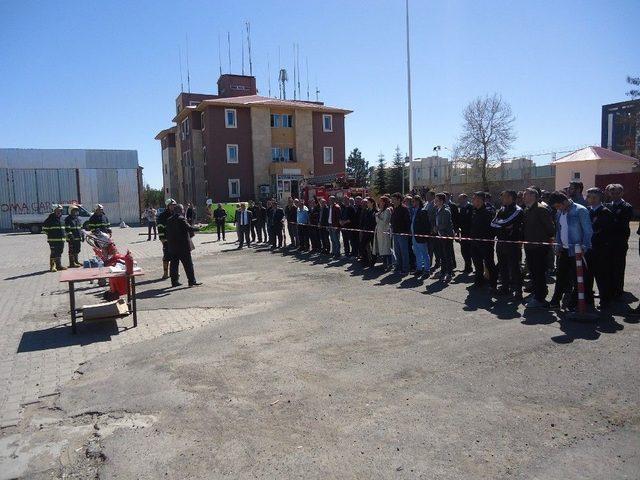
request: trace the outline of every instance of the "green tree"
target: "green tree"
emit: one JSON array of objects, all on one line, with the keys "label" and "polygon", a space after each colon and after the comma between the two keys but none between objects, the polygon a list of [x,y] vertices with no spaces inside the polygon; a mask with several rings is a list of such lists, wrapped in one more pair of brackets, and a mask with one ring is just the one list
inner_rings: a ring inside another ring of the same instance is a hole
[{"label": "green tree", "polygon": [[152,188],[149,184],[146,184],[143,193],[143,207],[153,206],[157,208],[158,207],[164,207],[164,195],[162,190]]},{"label": "green tree", "polygon": [[[635,77],[627,76],[626,82],[630,85],[636,87],[640,87],[640,77]],[[632,98],[633,99],[640,98],[640,89],[638,88],[631,88],[626,94]]]},{"label": "green tree", "polygon": [[386,183],[385,158],[383,153],[380,153],[378,157],[378,165],[376,169],[374,178],[373,182],[374,188],[377,194],[381,195],[387,192]]},{"label": "green tree", "polygon": [[[402,187],[404,163],[404,157],[402,154],[399,146],[397,146],[394,153],[392,165],[388,171],[387,178],[387,186],[389,193],[402,192]],[[406,184],[405,187],[409,187]]]},{"label": "green tree", "polygon": [[366,184],[369,167],[369,163],[366,159],[362,157],[362,152],[358,148],[354,148],[350,153],[347,159],[347,164],[346,166],[348,175],[354,178],[357,186],[365,186]]}]

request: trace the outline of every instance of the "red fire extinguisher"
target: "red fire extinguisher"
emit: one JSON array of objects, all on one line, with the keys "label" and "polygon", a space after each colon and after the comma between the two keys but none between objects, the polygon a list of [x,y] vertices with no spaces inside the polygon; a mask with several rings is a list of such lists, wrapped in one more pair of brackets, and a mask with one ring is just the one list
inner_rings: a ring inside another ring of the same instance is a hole
[{"label": "red fire extinguisher", "polygon": [[125,259],[126,272],[128,276],[129,275],[133,274],[134,261],[131,253],[128,249],[127,252],[124,259]]}]

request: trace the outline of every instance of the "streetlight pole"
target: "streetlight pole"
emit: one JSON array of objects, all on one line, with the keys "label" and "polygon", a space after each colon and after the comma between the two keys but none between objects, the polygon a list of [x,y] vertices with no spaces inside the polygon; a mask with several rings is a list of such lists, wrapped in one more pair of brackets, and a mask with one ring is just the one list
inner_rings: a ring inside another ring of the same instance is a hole
[{"label": "streetlight pole", "polygon": [[[407,67],[407,86],[408,102],[407,106],[408,124],[408,153],[409,161],[412,161],[413,157],[412,132],[412,125],[411,82],[410,57],[409,26],[409,0],[405,0],[406,12],[406,35]],[[410,175],[409,182],[409,188],[413,190],[413,180]],[[404,168],[403,170],[403,183],[404,181]],[[404,187],[403,192],[404,194]]]}]

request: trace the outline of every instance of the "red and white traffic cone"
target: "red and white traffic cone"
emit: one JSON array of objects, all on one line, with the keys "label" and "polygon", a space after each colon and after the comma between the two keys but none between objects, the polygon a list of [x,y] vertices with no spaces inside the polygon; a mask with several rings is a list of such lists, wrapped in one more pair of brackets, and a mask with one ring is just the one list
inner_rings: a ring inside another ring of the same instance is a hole
[{"label": "red and white traffic cone", "polygon": [[597,314],[593,312],[589,312],[585,296],[584,273],[584,259],[581,245],[576,245],[575,248],[576,274],[578,298],[577,311],[567,314],[567,318],[572,320],[585,321],[594,320],[598,318]]}]

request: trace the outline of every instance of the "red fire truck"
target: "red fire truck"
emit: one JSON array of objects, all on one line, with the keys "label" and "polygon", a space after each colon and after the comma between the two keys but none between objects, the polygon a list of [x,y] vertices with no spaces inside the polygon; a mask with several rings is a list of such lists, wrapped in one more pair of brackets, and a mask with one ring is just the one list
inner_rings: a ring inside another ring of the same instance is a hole
[{"label": "red fire truck", "polygon": [[315,197],[319,199],[323,198],[327,201],[330,196],[334,196],[338,199],[345,197],[353,197],[360,196],[364,198],[370,194],[368,188],[356,186],[355,179],[348,177],[344,174],[330,175],[308,179],[303,189],[303,198],[307,203]]}]

